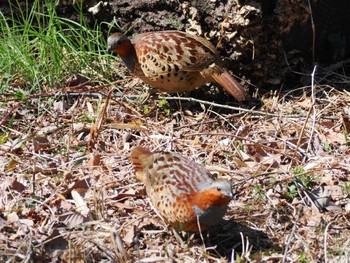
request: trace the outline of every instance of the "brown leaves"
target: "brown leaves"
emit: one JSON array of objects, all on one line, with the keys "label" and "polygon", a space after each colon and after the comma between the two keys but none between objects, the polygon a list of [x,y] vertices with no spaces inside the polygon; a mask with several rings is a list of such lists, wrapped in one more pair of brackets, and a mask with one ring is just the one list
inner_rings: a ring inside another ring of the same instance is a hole
[{"label": "brown leaves", "polygon": [[[248,240],[253,252],[268,260],[268,256],[260,255],[260,251],[271,251],[272,244],[280,249],[274,249],[276,258],[280,258],[287,238],[291,237],[288,254],[291,259],[298,260],[300,253],[305,253],[311,261],[322,258],[324,246],[323,240],[327,224],[328,246],[342,247],[349,235],[350,187],[349,174],[350,168],[347,115],[345,111],[326,99],[315,100],[316,119],[305,119],[311,104],[307,97],[302,100],[279,102],[278,98],[270,97],[262,100],[264,105],[258,110],[233,113],[234,109],[221,108],[204,101],[168,100],[169,116],[157,103],[145,116],[143,106],[112,98],[86,96],[70,98],[55,97],[52,104],[42,101],[35,109],[18,107],[18,114],[0,140],[0,223],[3,227],[1,233],[1,253],[5,255],[26,255],[30,250],[43,260],[65,260],[86,261],[113,260],[118,262],[161,259],[178,261],[184,258],[207,262],[208,258],[225,263],[232,250],[232,244],[239,248],[242,244],[241,231]],[[128,159],[130,147],[141,145],[154,150],[175,151],[204,165],[219,177],[230,179],[235,186],[235,200],[231,202],[225,221],[209,234],[204,233],[204,239],[208,247],[212,246],[214,236],[216,252],[203,248],[201,239],[195,236],[185,237],[181,242],[154,212],[149,203],[143,185],[137,182]],[[349,96],[339,93],[343,105],[350,104]],[[301,128],[305,122],[305,127],[298,146]]]}]

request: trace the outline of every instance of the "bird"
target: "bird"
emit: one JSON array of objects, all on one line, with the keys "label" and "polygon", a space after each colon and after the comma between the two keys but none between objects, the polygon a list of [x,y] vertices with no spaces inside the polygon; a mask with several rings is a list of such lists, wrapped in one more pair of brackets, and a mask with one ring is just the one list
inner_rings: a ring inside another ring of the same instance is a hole
[{"label": "bird", "polygon": [[150,150],[140,146],[136,146],[131,150],[130,159],[135,171],[136,178],[144,184],[152,207],[155,211],[165,222],[176,230],[188,232],[196,232],[203,231],[219,223],[228,209],[228,204],[233,199],[232,183],[224,179],[214,179],[213,175],[209,172],[201,165],[175,152],[151,152]]},{"label": "bird", "polygon": [[222,59],[215,47],[207,40],[201,37],[180,31],[172,30],[157,31],[142,33],[130,38],[120,32],[113,33],[108,38],[108,52],[112,52],[117,53],[132,75],[135,75],[147,84],[167,93],[188,92],[209,82],[218,83],[230,94],[239,101],[245,100],[247,96],[245,90],[238,82],[222,65]]}]

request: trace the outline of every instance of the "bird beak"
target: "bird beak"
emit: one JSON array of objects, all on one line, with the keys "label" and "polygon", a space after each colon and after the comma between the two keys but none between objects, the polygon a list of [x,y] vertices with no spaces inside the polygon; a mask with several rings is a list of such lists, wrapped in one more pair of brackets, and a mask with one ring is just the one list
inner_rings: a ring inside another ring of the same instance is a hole
[{"label": "bird beak", "polygon": [[233,191],[230,191],[230,193],[228,195],[229,198],[232,199],[233,199],[234,195]]}]

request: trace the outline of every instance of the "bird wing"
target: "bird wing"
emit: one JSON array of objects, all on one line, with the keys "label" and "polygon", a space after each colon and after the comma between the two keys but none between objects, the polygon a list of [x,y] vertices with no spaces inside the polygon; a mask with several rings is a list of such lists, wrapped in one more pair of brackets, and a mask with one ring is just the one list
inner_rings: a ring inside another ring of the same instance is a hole
[{"label": "bird wing", "polygon": [[220,60],[218,55],[213,45],[208,41],[202,38],[177,31],[162,31],[160,32],[152,32],[140,34],[133,40],[138,59],[138,60],[145,75],[150,78],[162,75],[166,75],[170,72],[193,71],[200,71],[205,69],[218,60]]}]

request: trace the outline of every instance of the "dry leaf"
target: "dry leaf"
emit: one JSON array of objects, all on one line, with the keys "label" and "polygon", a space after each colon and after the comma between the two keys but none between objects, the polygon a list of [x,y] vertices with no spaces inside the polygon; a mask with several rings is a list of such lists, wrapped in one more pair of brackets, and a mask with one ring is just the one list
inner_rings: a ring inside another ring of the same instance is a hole
[{"label": "dry leaf", "polygon": [[13,213],[9,213],[7,216],[7,221],[10,222],[17,222],[19,219],[19,217],[16,212],[11,212]]},{"label": "dry leaf", "polygon": [[35,153],[36,152],[40,152],[40,151],[48,149],[50,147],[50,143],[47,137],[45,136],[37,136],[33,138],[33,144]]},{"label": "dry leaf", "polygon": [[90,210],[87,205],[85,201],[84,200],[82,195],[86,192],[85,189],[77,188],[79,189],[73,190],[72,190],[71,194],[73,198],[74,202],[76,206],[76,209],[82,216],[87,217],[89,214]]},{"label": "dry leaf", "polygon": [[[63,221],[64,224],[69,228],[73,228],[81,224],[89,221],[87,217],[80,214],[74,213],[64,217],[66,218]],[[61,221],[64,218],[60,218]]]}]

